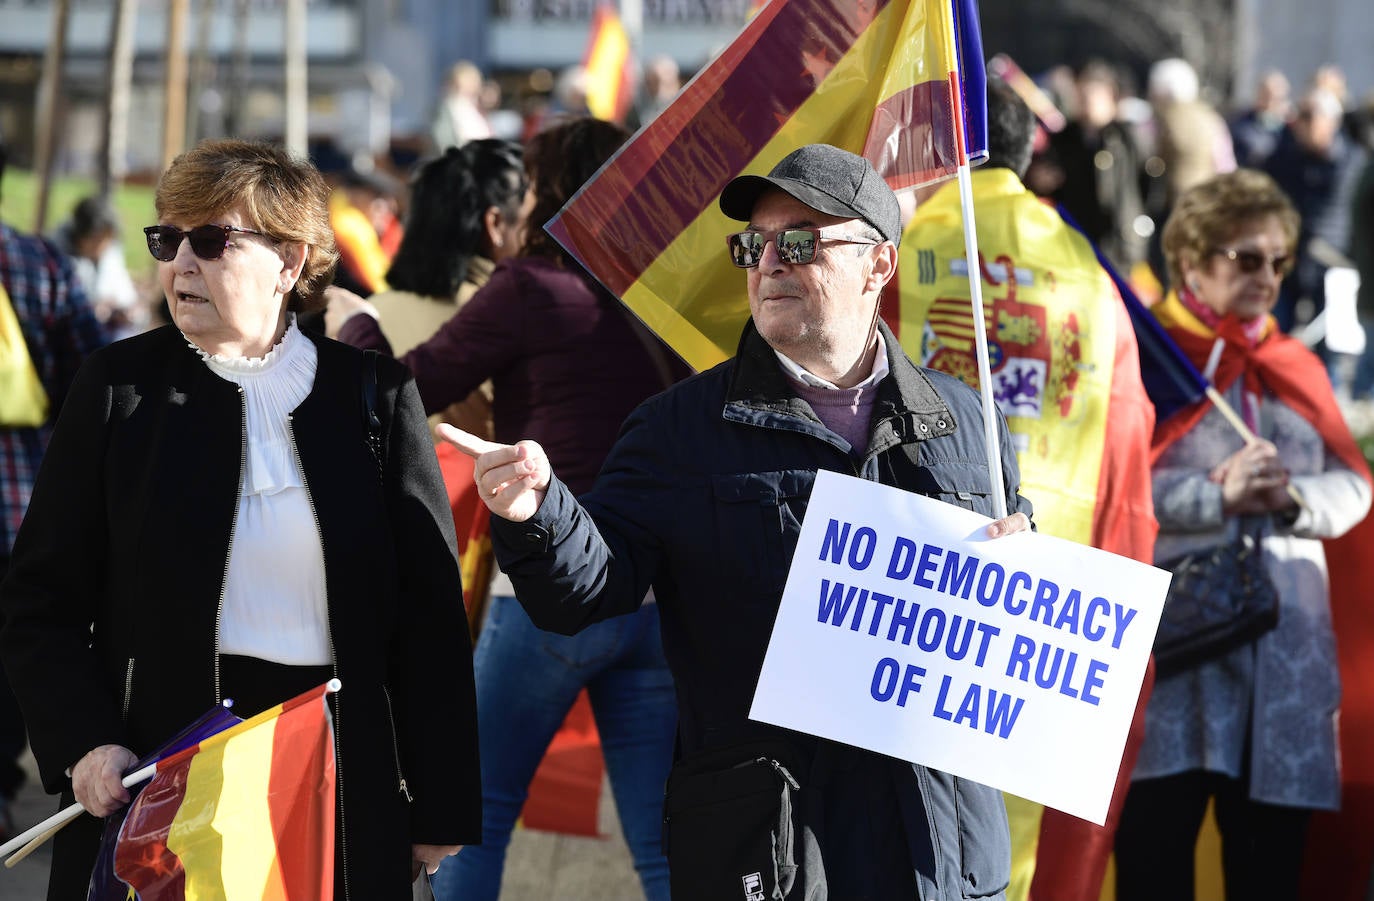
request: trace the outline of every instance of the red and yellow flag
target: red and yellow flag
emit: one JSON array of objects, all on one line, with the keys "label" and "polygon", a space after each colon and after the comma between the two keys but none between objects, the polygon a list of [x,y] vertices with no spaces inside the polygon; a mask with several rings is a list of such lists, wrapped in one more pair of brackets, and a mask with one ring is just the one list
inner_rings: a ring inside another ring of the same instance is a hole
[{"label": "red and yellow flag", "polygon": [[765,173],[789,152],[804,144],[825,142],[864,154],[895,189],[909,188],[953,175],[962,157],[983,155],[986,114],[982,62],[974,0],[772,0],[751,19],[737,38],[686,86],[672,105],[637,134],[546,227],[560,243],[696,369],[705,369],[733,355],[748,309],[743,277],[726,258],[724,236],[740,227],[720,213],[715,203],[726,184],[740,173]]},{"label": "red and yellow flag", "polygon": [[628,35],[614,7],[607,3],[601,3],[594,10],[589,43],[583,61],[586,78],[586,101],[588,109],[595,118],[622,123],[633,98],[632,50]]},{"label": "red and yellow flag", "polygon": [[913,359],[979,385],[972,338],[976,327],[987,333],[994,395],[1014,435],[1025,494],[1035,500],[1037,528],[1043,532],[1151,563],[1156,526],[1150,492],[1150,442],[1155,412],[1142,382],[1134,333],[1111,279],[1098,263],[1090,243],[1022,185],[1013,171],[1001,168],[973,173],[979,256],[975,266],[985,290],[984,324],[973,322],[959,197],[955,185],[946,185],[920,206],[906,228],[899,256],[901,341]]},{"label": "red and yellow flag", "polygon": [[[1029,191],[1010,169],[996,168],[972,173],[979,256],[973,267],[984,286],[984,322],[975,322],[970,310],[970,290],[960,202],[956,185],[946,185],[919,206],[904,234],[899,256],[899,335],[906,350],[915,360],[979,386],[973,343],[976,329],[986,331],[994,396],[1006,417],[1017,451],[1023,493],[1035,502],[1035,521],[1042,532],[1152,563],[1156,526],[1151,495],[1150,446],[1155,411],[1142,381],[1136,337],[1126,307],[1087,239]],[[1007,795],[1014,869],[1007,898],[1097,898],[1140,736],[1137,730],[1129,740],[1106,828]]]},{"label": "red and yellow flag", "polygon": [[158,762],[157,772],[128,811],[115,852],[115,873],[145,901],[168,899],[273,899],[277,901],[316,901],[333,896],[335,776],[332,730],[324,697],[329,687],[322,685]]}]

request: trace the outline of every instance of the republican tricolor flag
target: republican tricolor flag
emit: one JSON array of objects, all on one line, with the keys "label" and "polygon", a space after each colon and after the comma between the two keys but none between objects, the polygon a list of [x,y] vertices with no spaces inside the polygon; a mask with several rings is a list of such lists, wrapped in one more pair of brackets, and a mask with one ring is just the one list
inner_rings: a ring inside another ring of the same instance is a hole
[{"label": "republican tricolor flag", "polygon": [[277,901],[319,901],[333,897],[334,803],[335,764],[330,716],[324,699],[331,686],[320,686],[156,762],[157,771],[127,812],[114,853],[114,872],[144,901],[179,899],[273,899]]},{"label": "republican tricolor flag", "polygon": [[546,227],[560,243],[698,371],[732,356],[749,309],[743,279],[725,255],[724,235],[741,227],[720,214],[715,202],[726,184],[738,174],[764,174],[787,153],[807,143],[828,143],[865,155],[897,191],[954,175],[961,161],[985,155],[985,96],[982,55],[974,0],[771,0],[747,24],[739,36],[686,86],[676,101],[636,135]]}]

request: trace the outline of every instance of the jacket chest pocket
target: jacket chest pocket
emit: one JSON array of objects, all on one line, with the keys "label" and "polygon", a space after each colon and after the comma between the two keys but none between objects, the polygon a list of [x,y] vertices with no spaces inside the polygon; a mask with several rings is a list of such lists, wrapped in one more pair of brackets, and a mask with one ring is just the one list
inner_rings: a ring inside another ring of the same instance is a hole
[{"label": "jacket chest pocket", "polygon": [[916,480],[911,489],[923,495],[988,516],[994,516],[990,477],[986,466],[982,464],[958,462],[941,461],[932,465],[919,467],[916,472]]},{"label": "jacket chest pocket", "polygon": [[717,475],[712,478],[714,501],[716,559],[724,579],[770,595],[772,601],[781,595],[815,477],[812,471],[784,470],[768,472]]}]

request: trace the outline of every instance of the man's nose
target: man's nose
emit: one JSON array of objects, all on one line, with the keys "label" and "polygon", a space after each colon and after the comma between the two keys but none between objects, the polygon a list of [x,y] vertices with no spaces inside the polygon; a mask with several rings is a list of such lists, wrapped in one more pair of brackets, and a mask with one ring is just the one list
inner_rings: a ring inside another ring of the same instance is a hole
[{"label": "man's nose", "polygon": [[765,241],[759,263],[759,269],[770,271],[776,271],[787,265],[781,258],[777,249],[777,239],[775,235]]}]

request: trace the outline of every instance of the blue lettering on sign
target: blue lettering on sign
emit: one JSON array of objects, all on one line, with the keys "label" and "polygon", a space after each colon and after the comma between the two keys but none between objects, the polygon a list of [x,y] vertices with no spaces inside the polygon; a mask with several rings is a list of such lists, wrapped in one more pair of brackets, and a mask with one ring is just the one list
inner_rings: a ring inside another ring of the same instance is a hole
[{"label": "blue lettering on sign", "polygon": [[1048,643],[1041,643],[1020,634],[1014,636],[1005,675],[1028,683],[1032,681],[1042,689],[1056,689],[1060,694],[1097,706],[1101,698],[1095,691],[1103,686],[1103,674],[1109,670],[1108,664],[1089,658],[1081,674],[1081,681],[1075,678],[1080,675],[1079,654]]},{"label": "blue lettering on sign", "polygon": [[946,623],[945,611],[933,607],[928,609],[922,620],[920,630],[917,636],[917,644],[920,649],[927,652],[935,651],[940,646]]},{"label": "blue lettering on sign", "polygon": [[912,568],[915,558],[916,544],[911,540],[898,536],[895,540],[886,575],[889,579],[905,580]]},{"label": "blue lettering on sign", "polygon": [[1098,613],[1110,615],[1111,611],[1111,604],[1105,598],[1094,597],[1088,604],[1084,620],[1083,635],[1093,641],[1099,641],[1106,635],[1106,626],[1095,626]]},{"label": "blue lettering on sign", "polygon": [[855,588],[850,586],[848,598],[844,596],[846,586],[838,582],[833,584],[827,579],[822,579],[821,583],[818,622],[825,622],[829,619],[835,627],[841,625],[847,615],[853,600]]},{"label": "blue lettering on sign", "polygon": [[980,728],[988,734],[1007,739],[1024,705],[1024,699],[987,689],[976,683],[970,683],[956,712],[951,712],[949,708],[950,692],[953,676],[943,675],[932,715],[955,724],[965,724],[976,730]]},{"label": "blue lettering on sign", "polygon": [[1005,579],[1005,570],[1001,565],[994,563],[989,563],[982,571],[978,581],[977,591],[979,603],[985,606],[994,606],[1001,595]]},{"label": "blue lettering on sign", "polygon": [[889,701],[895,692],[897,673],[900,664],[894,658],[882,658],[878,663],[871,681],[870,692],[872,697],[877,701],[884,702]]},{"label": "blue lettering on sign", "polygon": [[1037,586],[1031,609],[1028,615],[1030,619],[1042,622],[1046,625],[1052,625],[1053,613],[1053,603],[1057,599],[1059,591],[1058,585],[1042,578]]},{"label": "blue lettering on sign", "polygon": [[[899,662],[892,658],[883,658],[878,661],[871,681],[870,694],[876,700],[882,702],[889,701],[896,693],[897,697],[897,706],[904,707],[910,694],[920,692],[921,688],[920,680],[926,676],[926,669],[909,663],[903,669]],[[902,672],[900,691],[898,691],[897,682],[899,668]]]},{"label": "blue lettering on sign", "polygon": [[[838,564],[843,560],[849,539],[851,523],[841,523],[832,518],[827,525],[820,552],[820,560]],[[854,533],[854,543],[848,545],[848,565],[855,570],[864,570],[870,565],[876,548],[877,540],[876,530],[867,526],[860,526]]]},{"label": "blue lettering on sign", "polygon": [[1027,573],[1018,570],[1012,573],[1008,578],[1003,604],[1007,612],[1012,615],[1020,615],[1026,608],[1029,602],[1022,598],[1015,597],[1013,593],[1019,585],[1025,588],[1030,588],[1032,584],[1031,578]]},{"label": "blue lettering on sign", "polygon": [[980,562],[979,558],[971,556],[965,557],[962,567],[960,566],[961,554],[949,550],[945,556],[938,586],[940,592],[967,600],[974,585],[974,578]]},{"label": "blue lettering on sign", "polygon": [[926,543],[922,549],[919,566],[913,579],[914,584],[929,589],[935,588],[935,583],[926,575],[937,567],[937,558],[943,553],[943,549]]}]

